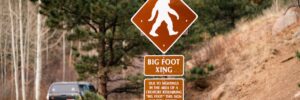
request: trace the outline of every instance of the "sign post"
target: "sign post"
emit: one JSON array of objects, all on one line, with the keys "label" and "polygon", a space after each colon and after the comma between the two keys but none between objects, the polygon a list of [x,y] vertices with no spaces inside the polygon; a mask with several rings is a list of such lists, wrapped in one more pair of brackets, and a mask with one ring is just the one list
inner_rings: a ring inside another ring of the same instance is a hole
[{"label": "sign post", "polygon": [[[198,17],[196,13],[182,0],[147,0],[146,2],[137,12],[132,18],[131,20],[134,25],[164,54],[168,53],[167,52],[174,44],[188,29],[195,21]],[[149,55],[144,57],[144,72],[145,76],[184,76],[184,56],[178,55]],[[183,89],[184,80],[181,78],[169,79],[171,78],[163,78],[159,79],[145,79],[144,84],[144,100],[156,99],[163,100],[167,99],[178,100],[183,100],[184,90]],[[172,92],[164,92],[166,91],[174,91]],[[175,86],[177,88],[174,90]]]}]

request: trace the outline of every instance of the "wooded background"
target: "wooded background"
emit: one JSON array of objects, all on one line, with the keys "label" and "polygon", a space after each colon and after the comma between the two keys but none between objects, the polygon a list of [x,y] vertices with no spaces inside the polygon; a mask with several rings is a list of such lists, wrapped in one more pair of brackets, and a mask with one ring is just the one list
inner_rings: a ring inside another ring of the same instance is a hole
[{"label": "wooded background", "polygon": [[[103,97],[107,98],[111,93],[130,92],[141,94],[142,83],[138,81],[145,77],[138,75],[117,80],[130,80],[133,84],[124,88],[118,88],[109,92],[107,86],[107,82],[112,81],[117,81],[109,78],[110,73],[117,68],[125,69],[129,66],[133,65],[132,60],[143,54],[161,54],[138,30],[130,21],[130,19],[146,0],[30,0],[1,0],[0,7],[0,83],[0,100],[40,100],[46,98],[47,91],[50,84],[57,81],[89,81],[94,83],[98,89],[98,91]],[[170,50],[169,54],[183,54],[189,59],[191,51],[202,43],[218,35],[222,35],[235,27],[235,23],[241,20],[248,20],[262,13],[263,10],[269,7],[273,4],[281,5],[291,1],[293,0],[211,0],[183,0],[197,13],[199,17],[189,30],[187,35],[183,36]]]}]

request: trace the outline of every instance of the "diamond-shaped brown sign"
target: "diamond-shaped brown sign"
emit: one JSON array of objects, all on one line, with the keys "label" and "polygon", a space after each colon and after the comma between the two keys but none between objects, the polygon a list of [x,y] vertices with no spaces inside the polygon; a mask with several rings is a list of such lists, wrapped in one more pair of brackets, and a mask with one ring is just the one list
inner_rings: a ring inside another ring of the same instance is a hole
[{"label": "diamond-shaped brown sign", "polygon": [[182,0],[147,0],[147,1],[138,11],[132,18],[131,20],[138,28],[162,53],[166,53],[182,35],[192,24],[197,18],[198,17],[196,13]]}]

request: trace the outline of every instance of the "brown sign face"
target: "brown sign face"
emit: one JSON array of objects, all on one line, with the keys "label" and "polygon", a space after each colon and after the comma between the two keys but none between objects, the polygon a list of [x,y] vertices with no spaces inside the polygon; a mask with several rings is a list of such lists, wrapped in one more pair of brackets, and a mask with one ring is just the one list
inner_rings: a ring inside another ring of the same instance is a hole
[{"label": "brown sign face", "polygon": [[184,67],[184,56],[178,55],[149,55],[144,57],[144,72],[146,76],[182,76],[184,73],[183,69]]},{"label": "brown sign face", "polygon": [[170,48],[181,36],[191,25],[197,18],[197,14],[190,9],[184,2],[183,0],[147,0],[147,1],[140,9],[132,18],[131,20],[144,34],[162,53],[166,53]]},{"label": "brown sign face", "polygon": [[144,82],[144,100],[183,100],[184,96],[184,80],[182,79],[145,79]]}]

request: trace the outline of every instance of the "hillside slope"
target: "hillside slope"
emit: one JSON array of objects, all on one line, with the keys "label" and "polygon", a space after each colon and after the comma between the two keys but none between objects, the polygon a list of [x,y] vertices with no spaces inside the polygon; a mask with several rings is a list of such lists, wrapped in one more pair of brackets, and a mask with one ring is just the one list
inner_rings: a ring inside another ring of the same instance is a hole
[{"label": "hillside slope", "polygon": [[209,89],[199,92],[188,90],[192,94],[185,94],[192,100],[196,99],[207,100],[281,100],[300,99],[295,97],[295,95],[300,89],[297,85],[300,81],[300,61],[295,56],[295,52],[300,49],[300,24],[299,17],[300,13],[299,8],[291,8],[285,15],[283,9],[282,11],[270,10],[266,11],[264,15],[250,21],[237,24],[237,28],[225,36],[220,36],[213,39],[207,43],[199,50],[194,53],[191,61],[188,61],[188,69],[194,66],[198,66],[205,63],[210,63],[215,65],[217,70],[208,77],[208,80],[211,85]]}]

